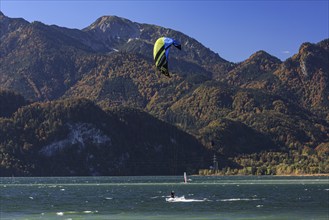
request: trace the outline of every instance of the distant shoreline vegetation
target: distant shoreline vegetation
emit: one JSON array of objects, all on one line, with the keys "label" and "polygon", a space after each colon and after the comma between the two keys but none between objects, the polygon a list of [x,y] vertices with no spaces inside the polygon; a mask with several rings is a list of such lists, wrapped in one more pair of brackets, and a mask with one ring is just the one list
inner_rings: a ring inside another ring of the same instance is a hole
[{"label": "distant shoreline vegetation", "polygon": [[317,174],[289,174],[283,175],[285,174],[279,175],[253,175],[237,174],[221,174],[215,173],[217,174],[210,174],[206,175],[202,174],[194,175],[197,176],[271,176],[286,177],[290,177],[288,176],[295,177],[321,177],[321,176],[325,177],[329,177],[329,173]]},{"label": "distant shoreline vegetation", "polygon": [[305,148],[297,150],[291,150],[288,152],[265,152],[241,155],[228,159],[233,162],[233,165],[220,167],[218,170],[212,169],[199,169],[199,175],[265,175],[288,176],[301,176],[308,175],[312,176],[319,175],[329,176],[329,158],[327,153],[317,152],[309,148]]}]

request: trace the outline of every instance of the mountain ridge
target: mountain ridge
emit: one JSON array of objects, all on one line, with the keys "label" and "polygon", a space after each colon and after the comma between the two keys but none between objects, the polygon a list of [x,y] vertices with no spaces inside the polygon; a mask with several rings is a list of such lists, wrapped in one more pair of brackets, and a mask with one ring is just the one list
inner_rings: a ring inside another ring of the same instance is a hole
[{"label": "mountain ridge", "polygon": [[[24,107],[28,113],[36,111],[35,106],[65,106],[57,114],[61,119],[71,112],[69,103],[83,102],[98,106],[103,112],[110,112],[119,107],[128,112],[122,117],[136,117],[130,125],[138,130],[139,118],[144,118],[153,125],[159,120],[187,133],[203,146],[202,154],[220,154],[224,166],[229,165],[239,169],[239,165],[229,162],[229,158],[241,155],[272,151],[287,152],[312,152],[316,154],[326,155],[329,141],[329,88],[328,83],[329,65],[328,56],[329,40],[327,39],[315,44],[309,43],[302,44],[298,53],[283,61],[261,50],[256,52],[243,62],[235,63],[227,61],[194,39],[178,31],[148,24],[140,24],[120,17],[106,16],[101,17],[87,27],[81,30],[43,24],[39,22],[28,23],[22,19],[11,19],[0,13],[0,21],[7,24],[1,27],[0,51],[4,51],[0,59],[0,89],[15,91],[30,101],[25,102],[17,98],[17,104],[12,104],[12,109],[5,111],[1,126],[7,139],[0,140],[0,147],[7,149],[8,142],[34,149],[39,147],[35,131],[42,132],[35,123],[29,124],[24,115],[9,116],[14,112],[21,112]],[[77,146],[80,142],[72,141],[69,137],[82,137],[90,132],[97,135],[92,139],[81,139],[97,149],[97,137],[105,137],[103,131],[89,125],[79,119],[77,123],[64,124],[63,134],[51,131],[55,139],[42,136],[46,142],[43,146],[56,146],[52,144]],[[157,74],[153,64],[152,51],[154,41],[163,34],[179,40],[183,46],[183,51],[170,50],[170,69],[173,78],[167,78]],[[31,131],[21,143],[13,142],[15,132],[5,133],[12,129],[13,121],[25,121],[27,131]],[[118,131],[114,132],[118,139],[123,138],[119,133],[131,130],[118,122]],[[147,135],[141,129],[141,148],[146,149],[148,145]],[[49,118],[39,119],[37,113],[29,120],[45,122],[53,120],[51,114],[46,114]],[[7,104],[9,97],[16,97],[5,92],[1,97]],[[17,157],[27,161],[30,154],[23,153]],[[90,124],[100,123],[98,118],[90,118]],[[18,158],[9,151],[9,159],[14,161]],[[126,109],[138,109],[142,114],[134,113]],[[114,163],[105,165],[114,168]],[[34,139],[33,144],[25,140]],[[53,112],[47,108],[41,111]],[[108,113],[98,113],[103,116]],[[136,150],[129,147],[129,151]],[[135,172],[131,170],[126,174]],[[195,154],[191,148],[191,154]]]}]

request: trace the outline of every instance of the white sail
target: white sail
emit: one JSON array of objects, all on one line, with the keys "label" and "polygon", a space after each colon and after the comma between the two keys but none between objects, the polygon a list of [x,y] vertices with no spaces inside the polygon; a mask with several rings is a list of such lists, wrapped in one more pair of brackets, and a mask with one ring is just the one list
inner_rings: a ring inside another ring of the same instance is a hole
[{"label": "white sail", "polygon": [[184,183],[187,183],[187,176],[185,171],[184,174]]}]

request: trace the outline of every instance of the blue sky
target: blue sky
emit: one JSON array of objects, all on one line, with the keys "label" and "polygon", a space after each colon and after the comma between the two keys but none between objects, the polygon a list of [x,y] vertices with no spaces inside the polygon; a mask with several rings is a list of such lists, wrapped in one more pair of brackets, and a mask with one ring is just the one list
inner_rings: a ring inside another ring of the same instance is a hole
[{"label": "blue sky", "polygon": [[116,15],[136,22],[154,24],[180,31],[194,38],[215,52],[228,61],[236,62],[243,61],[258,50],[264,50],[282,60],[292,56],[296,53],[303,42],[316,43],[329,37],[328,24],[329,17],[328,13],[329,1],[311,0],[313,1],[302,0],[286,1],[282,0],[270,1],[235,1],[200,1],[196,0],[192,1],[127,1],[99,0],[101,1],[83,0],[32,1],[0,0],[0,9],[6,16],[14,18],[21,17],[28,21],[40,21],[46,24],[54,24],[65,27],[81,29],[89,25],[102,15]]}]

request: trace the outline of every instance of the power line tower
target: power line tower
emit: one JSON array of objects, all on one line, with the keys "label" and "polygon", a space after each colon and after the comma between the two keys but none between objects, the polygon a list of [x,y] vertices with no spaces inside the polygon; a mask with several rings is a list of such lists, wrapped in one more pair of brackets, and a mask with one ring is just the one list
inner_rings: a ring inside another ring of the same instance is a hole
[{"label": "power line tower", "polygon": [[215,153],[213,156],[213,169],[215,173],[218,171],[218,163],[217,158]]}]

